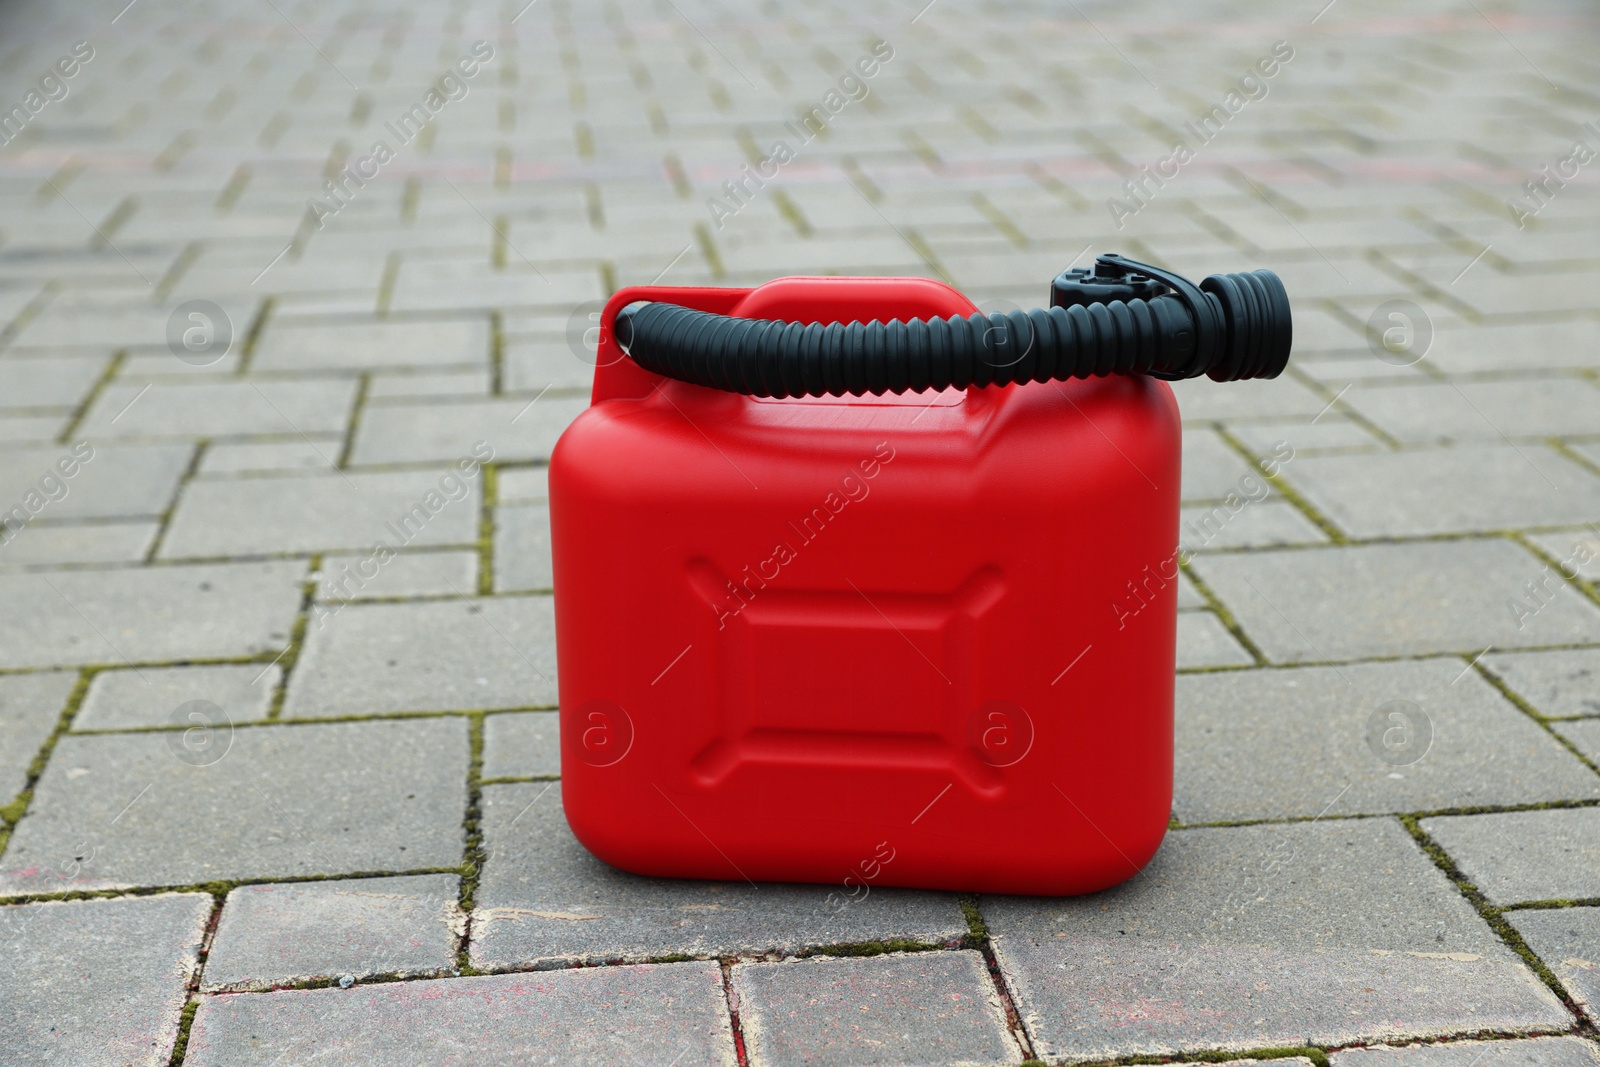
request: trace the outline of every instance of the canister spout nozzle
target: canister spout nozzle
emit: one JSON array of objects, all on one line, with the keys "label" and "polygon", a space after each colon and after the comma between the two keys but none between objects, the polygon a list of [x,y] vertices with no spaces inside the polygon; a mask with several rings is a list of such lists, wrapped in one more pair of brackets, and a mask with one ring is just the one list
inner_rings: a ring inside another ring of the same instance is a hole
[{"label": "canister spout nozzle", "polygon": [[1208,276],[1197,285],[1178,274],[1109,254],[1099,257],[1094,268],[1064,272],[1053,281],[1050,308],[962,317],[823,324],[729,317],[659,302],[636,301],[617,311],[612,330],[620,346],[642,367],[664,376],[727,391],[770,397],[864,395],[1129,374],[1175,379],[1206,375],[1217,381],[1277,377],[1285,368],[1293,342],[1288,297],[1279,276],[1268,270]]}]

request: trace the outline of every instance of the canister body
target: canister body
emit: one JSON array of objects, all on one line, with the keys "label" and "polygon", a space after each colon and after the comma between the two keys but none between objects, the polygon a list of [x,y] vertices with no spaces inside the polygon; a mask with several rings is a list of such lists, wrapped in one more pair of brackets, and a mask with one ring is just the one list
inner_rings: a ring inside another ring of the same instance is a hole
[{"label": "canister body", "polygon": [[[592,405],[557,443],[550,469],[565,814],[579,840],[605,862],[657,876],[836,883],[847,897],[880,885],[1049,895],[1083,893],[1125,881],[1155,853],[1170,819],[1181,431],[1175,400],[1165,383],[1136,376],[875,398],[763,400],[652,377],[604,339]],[[633,299],[670,300],[725,313],[815,321],[967,314],[974,308],[955,290],[921,279],[785,279],[754,290],[628,290],[613,298],[606,315]]]}]

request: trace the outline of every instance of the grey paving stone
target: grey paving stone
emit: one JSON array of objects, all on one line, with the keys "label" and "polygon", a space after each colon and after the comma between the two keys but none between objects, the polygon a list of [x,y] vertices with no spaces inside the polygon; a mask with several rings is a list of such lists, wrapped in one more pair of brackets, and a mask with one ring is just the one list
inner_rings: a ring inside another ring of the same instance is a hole
[{"label": "grey paving stone", "polygon": [[502,504],[515,503],[544,502],[548,500],[548,466],[534,466],[530,467],[507,467],[499,469],[497,475],[497,500]]},{"label": "grey paving stone", "polygon": [[968,928],[953,894],[882,889],[842,908],[828,902],[830,887],[646,879],[608,867],[580,846],[565,823],[558,783],[536,782],[486,786],[483,792],[485,845],[488,855],[476,899],[471,953],[474,965],[486,969],[559,965],[578,961],[639,960],[677,953],[715,957],[743,952],[795,952],[804,947],[891,940],[956,943]]},{"label": "grey paving stone", "polygon": [[17,567],[63,564],[137,562],[144,559],[159,529],[159,522],[141,521],[62,525],[31,523],[0,545],[0,566]]},{"label": "grey paving stone", "polygon": [[1389,1048],[1361,1048],[1338,1051],[1328,1057],[1332,1067],[1493,1067],[1596,1067],[1600,1062],[1600,1050],[1592,1043],[1576,1037],[1566,1036],[1489,1042],[1471,1041]]},{"label": "grey paving stone", "polygon": [[1511,541],[1487,539],[1408,544],[1376,544],[1197,556],[1191,565],[1271,661],[1285,663],[1447,651],[1459,652],[1600,641],[1600,611],[1569,586],[1552,583],[1542,598],[1533,598],[1526,585],[1541,579],[1543,564]]},{"label": "grey paving stone", "polygon": [[367,395],[369,401],[379,401],[398,398],[427,398],[451,396],[469,396],[486,397],[491,391],[491,378],[487,368],[473,370],[430,373],[413,373],[373,374]]},{"label": "grey paving stone", "polygon": [[1187,823],[1233,820],[1408,811],[1600,798],[1600,780],[1552,737],[1457,659],[1440,659],[1183,676],[1177,680],[1174,816]]},{"label": "grey paving stone", "polygon": [[[91,441],[92,456],[81,450],[74,456],[76,445],[49,445],[7,446],[0,449],[0,510],[8,511],[14,506],[25,503],[30,492],[37,491],[46,502],[36,513],[38,518],[54,520],[158,516],[167,508],[178,482],[192,457],[193,447],[188,445],[109,444]],[[51,491],[51,483],[40,484],[48,477],[56,478],[66,489]],[[60,477],[68,468],[76,471],[69,477]],[[78,461],[87,454],[87,462]]]},{"label": "grey paving stone", "polygon": [[332,604],[344,601],[459,594],[476,589],[478,561],[476,551],[420,551],[408,549],[394,554],[386,563],[368,553],[332,554],[324,557],[317,597]]},{"label": "grey paving stone", "polygon": [[300,600],[305,564],[297,560],[251,563],[207,564],[139,569],[88,569],[46,573],[0,574],[0,603],[34,605],[34,612],[0,615],[0,667],[27,667],[77,664],[117,664],[251,656],[286,645]]},{"label": "grey paving stone", "polygon": [[215,442],[208,446],[202,458],[198,473],[205,475],[249,472],[335,470],[342,445],[341,437],[329,434],[308,435],[302,439],[260,442]]},{"label": "grey paving stone", "polygon": [[6,803],[25,786],[29,767],[44,742],[54,731],[69,696],[77,683],[75,672],[46,672],[44,673],[0,676],[0,799],[0,803]]},{"label": "grey paving stone", "polygon": [[109,354],[20,359],[12,358],[0,359],[0,407],[75,407],[89,391],[109,362]]},{"label": "grey paving stone", "polygon": [[1573,744],[1575,748],[1593,763],[1600,765],[1600,717],[1555,723],[1551,726],[1558,734]]},{"label": "grey paving stone", "polygon": [[1005,1013],[981,955],[972,951],[883,955],[869,958],[818,958],[784,962],[735,964],[731,977],[739,1005],[741,1026],[752,1065],[779,1067],[806,1065],[846,1067],[870,1064],[1013,1064],[1022,1061],[1019,1047],[1008,1032]]},{"label": "grey paving stone", "polygon": [[0,893],[146,885],[187,885],[218,879],[249,879],[454,866],[461,860],[467,755],[467,724],[459,718],[229,728],[225,722],[199,738],[185,731],[62,737],[28,808],[0,859]]},{"label": "grey paving stone", "polygon": [[560,759],[558,713],[553,711],[499,714],[486,716],[485,723],[482,777],[486,779],[508,777],[554,776],[560,775]]},{"label": "grey paving stone", "polygon": [[456,940],[466,923],[457,906],[459,877],[441,874],[393,878],[355,879],[241,886],[229,892],[206,963],[202,985],[204,991],[253,990],[346,976],[361,980],[375,975],[438,976],[454,969]]},{"label": "grey paving stone", "polygon": [[498,507],[495,514],[494,582],[497,591],[549,590],[553,584],[553,566],[551,555],[548,503]]},{"label": "grey paving stone", "polygon": [[1181,670],[1208,667],[1249,665],[1255,662],[1250,653],[1239,644],[1213,612],[1207,611],[1184,611],[1178,615],[1177,640],[1177,668]]},{"label": "grey paving stone", "polygon": [[443,401],[424,406],[404,405],[374,407],[365,412],[357,431],[352,460],[356,464],[453,461],[469,455],[475,443],[487,440],[499,460],[546,460],[554,443],[569,422],[588,406],[588,397],[546,396],[541,398]]},{"label": "grey paving stone", "polygon": [[334,1048],[339,1062],[357,1067],[464,1067],[485,1063],[561,1063],[674,1064],[678,1067],[735,1067],[737,1062],[717,963],[689,962],[648,966],[583,969],[310,990],[206,997],[197,1011],[185,1062],[188,1067],[280,1067],[292,1063],[315,1063]]},{"label": "grey paving stone", "polygon": [[348,421],[356,393],[356,382],[328,378],[298,381],[273,379],[219,382],[203,381],[175,381],[150,386],[140,397],[144,385],[114,383],[101,393],[83,423],[81,432],[91,437],[135,436],[145,438],[235,437],[253,434],[300,435],[340,431]]},{"label": "grey paving stone", "polygon": [[252,369],[257,372],[344,370],[365,370],[395,367],[434,367],[488,363],[489,354],[489,324],[485,317],[455,320],[394,320],[382,322],[319,323],[280,318],[267,325],[253,358]]},{"label": "grey paving stone", "polygon": [[1498,440],[1504,437],[1542,437],[1592,433],[1596,430],[1596,412],[1600,407],[1600,389],[1582,379],[1561,378],[1412,384],[1357,388],[1346,394],[1345,401],[1387,432],[1404,441]]},{"label": "grey paving stone", "polygon": [[1243,547],[1268,547],[1293,544],[1325,543],[1329,538],[1292,504],[1264,496],[1265,482],[1257,482],[1256,497],[1234,496],[1218,503],[1191,505],[1180,508],[1180,545],[1190,552]]},{"label": "grey paving stone", "polygon": [[1221,500],[1233,493],[1241,496],[1255,495],[1266,488],[1265,480],[1257,470],[1222,440],[1213,429],[1192,427],[1183,431],[1182,478],[1182,499],[1187,500]]},{"label": "grey paving stone", "polygon": [[162,894],[149,897],[27,904],[0,908],[0,944],[4,944],[6,964],[0,971],[0,998],[8,1009],[0,1015],[0,1044],[9,1063],[56,1067],[113,1063],[130,1067],[165,1067],[176,1041],[188,983],[194,972],[213,901],[205,894]]},{"label": "grey paving stone", "polygon": [[41,443],[54,441],[70,422],[70,418],[67,414],[51,415],[0,415],[0,443],[24,442]]},{"label": "grey paving stone", "polygon": [[1600,808],[1573,808],[1431,818],[1423,821],[1423,828],[1445,849],[1463,873],[1492,903],[1505,904],[1544,900],[1600,897]]},{"label": "grey paving stone", "polygon": [[466,479],[456,471],[418,471],[392,472],[340,471],[265,475],[242,478],[200,478],[191,483],[182,496],[161,549],[163,558],[200,558],[278,552],[305,552],[336,549],[372,549],[381,544],[393,550],[409,545],[471,544],[477,539],[481,486],[477,478]]},{"label": "grey paving stone", "polygon": [[1348,1044],[1484,1030],[1512,1033],[1569,1027],[1571,1016],[1514,953],[1504,945],[1397,822],[1386,818],[1176,831],[1144,872],[1115,889],[1078,899],[982,898],[980,902],[1001,965],[1038,1056],[1051,1062],[1083,1062],[1136,1054],[1173,1055],[1182,1050]]},{"label": "grey paving stone", "polygon": [[[1295,458],[1326,451],[1343,450],[1379,451],[1384,447],[1380,440],[1360,424],[1331,412],[1311,423],[1306,419],[1296,423],[1253,423],[1243,422],[1229,425],[1229,430],[1247,448],[1261,456],[1269,456],[1284,444],[1293,449]],[[1285,466],[1292,466],[1292,458]]]},{"label": "grey paving stone", "polygon": [[83,346],[106,348],[130,344],[161,345],[165,340],[166,312],[147,303],[140,307],[117,307],[97,306],[78,301],[57,301],[30,322],[16,337],[17,343],[33,347]]},{"label": "grey paving stone", "polygon": [[1437,330],[1426,358],[1427,363],[1450,375],[1515,368],[1527,370],[1593,367],[1600,363],[1595,341],[1600,335],[1600,325],[1593,321],[1546,321]]},{"label": "grey paving stone", "polygon": [[1261,417],[1318,416],[1329,402],[1294,379],[1286,377],[1272,380],[1259,379],[1229,383],[1229,388],[1214,388],[1208,380],[1184,380],[1170,383],[1178,399],[1181,416],[1186,422],[1204,420],[1228,420]]},{"label": "grey paving stone", "polygon": [[1522,936],[1528,945],[1552,971],[1592,1022],[1600,1021],[1600,907],[1568,907],[1562,908],[1512,911],[1505,913],[1505,918]]},{"label": "grey paving stone", "polygon": [[1286,466],[1284,474],[1291,484],[1341,529],[1360,537],[1418,536],[1441,533],[1496,530],[1575,523],[1600,515],[1600,478],[1543,445],[1499,443],[1373,454],[1305,456]]},{"label": "grey paving stone", "polygon": [[1563,572],[1580,578],[1591,583],[1600,583],[1600,522],[1581,529],[1554,533],[1530,535],[1528,539],[1563,565]]},{"label": "grey paving stone", "polygon": [[586,359],[573,354],[563,339],[554,340],[515,335],[507,337],[505,347],[505,385],[508,391],[535,393],[547,388],[558,389],[588,390],[592,385],[594,370],[592,348],[586,352]]},{"label": "grey paving stone", "polygon": [[1577,649],[1521,653],[1489,653],[1481,663],[1545,716],[1600,715],[1600,650]]},{"label": "grey paving stone", "polygon": [[549,597],[507,597],[396,604],[350,604],[312,623],[286,699],[285,715],[302,718],[403,711],[423,711],[552,706],[557,702],[553,607]]},{"label": "grey paving stone", "polygon": [[96,674],[72,723],[73,730],[108,730],[176,725],[189,726],[187,715],[180,710],[188,701],[203,700],[217,706],[233,723],[264,719],[282,671],[276,664],[236,664],[109,670]]}]

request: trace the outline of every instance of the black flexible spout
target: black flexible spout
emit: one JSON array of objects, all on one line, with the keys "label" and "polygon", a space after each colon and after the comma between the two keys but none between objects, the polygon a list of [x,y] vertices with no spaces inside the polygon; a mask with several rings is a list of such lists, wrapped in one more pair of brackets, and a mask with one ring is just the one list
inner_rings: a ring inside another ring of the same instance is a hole
[{"label": "black flexible spout", "polygon": [[613,333],[626,352],[643,367],[664,376],[732,392],[768,397],[864,395],[1139,373],[1172,379],[1208,375],[1218,381],[1277,376],[1288,362],[1292,336],[1288,298],[1281,282],[1270,270],[1210,276],[1198,285],[1161,269],[1106,254],[1093,271],[1068,272],[1055,280],[1052,307],[1025,312],[891,322],[812,324],[730,317],[657,302],[635,302],[618,311]]}]

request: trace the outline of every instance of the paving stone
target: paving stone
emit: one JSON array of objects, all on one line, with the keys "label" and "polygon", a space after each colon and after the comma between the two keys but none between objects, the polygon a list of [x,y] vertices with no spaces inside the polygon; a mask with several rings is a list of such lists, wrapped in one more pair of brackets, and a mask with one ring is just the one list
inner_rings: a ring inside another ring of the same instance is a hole
[{"label": "paving stone", "polygon": [[1600,364],[1600,350],[1595,343],[1600,334],[1600,325],[1592,321],[1544,321],[1501,326],[1488,325],[1436,331],[1426,357],[1426,363],[1448,374],[1502,370],[1512,367],[1527,370],[1593,367]]},{"label": "paving stone", "polygon": [[265,719],[282,670],[275,664],[240,664],[109,670],[96,675],[71,725],[74,730],[109,730],[179,725],[187,727],[190,721],[181,707],[191,701],[202,700],[219,707],[232,723]]},{"label": "paving stone", "polygon": [[1471,1041],[1392,1048],[1361,1048],[1338,1051],[1328,1057],[1332,1067],[1480,1067],[1596,1067],[1600,1062],[1600,1050],[1592,1043],[1576,1037],[1543,1037],[1523,1040]]},{"label": "paving stone", "polygon": [[27,442],[44,443],[54,441],[60,433],[66,429],[70,421],[70,415],[0,415],[0,443]]},{"label": "paving stone", "polygon": [[0,667],[29,667],[74,664],[112,664],[252,656],[284,647],[289,638],[293,619],[299,607],[305,564],[297,560],[253,563],[206,564],[139,569],[89,569],[44,573],[0,574],[0,603],[35,605],[35,612],[0,614]]},{"label": "paving stone", "polygon": [[[194,454],[191,445],[104,444],[89,441],[86,452],[81,445],[13,446],[0,447],[0,510],[9,511],[14,506],[27,503],[28,493],[37,491],[46,502],[35,513],[37,517],[55,520],[158,516],[168,507],[178,482]],[[60,477],[67,469],[76,471],[69,477]]]},{"label": "paving stone", "polygon": [[1183,676],[1177,680],[1175,816],[1186,823],[1406,811],[1600,798],[1600,780],[1552,737],[1457,659],[1437,659]]},{"label": "paving stone", "polygon": [[109,362],[109,354],[24,359],[8,358],[0,359],[0,407],[74,407],[86,396]]},{"label": "paving stone", "polygon": [[144,559],[159,529],[159,522],[103,522],[79,525],[55,525],[47,523],[29,523],[0,546],[0,566],[20,567],[59,564],[136,562]]},{"label": "paving stone", "polygon": [[367,395],[369,401],[377,402],[387,399],[403,398],[407,399],[452,396],[468,396],[485,397],[491,392],[490,372],[486,369],[420,374],[373,374]]},{"label": "paving stone", "polygon": [[1600,650],[1556,650],[1544,652],[1516,653],[1490,653],[1481,663],[1545,716],[1600,715]]},{"label": "paving stone", "polygon": [[1574,808],[1430,818],[1421,825],[1445,849],[1463,873],[1491,902],[1502,904],[1559,899],[1600,898],[1600,808]]},{"label": "paving stone", "polygon": [[575,273],[551,271],[547,264],[542,276],[516,252],[512,252],[506,269],[491,269],[487,264],[431,263],[412,258],[404,261],[394,289],[393,309],[400,312],[453,311],[464,308],[486,308],[510,305],[549,304],[569,308],[580,303],[605,298],[597,273],[591,270]]},{"label": "paving stone", "polygon": [[190,364],[178,358],[164,346],[159,350],[133,349],[118,367],[116,379],[119,383],[142,386],[148,382],[168,382],[186,379],[193,380],[208,379],[223,381],[238,374],[242,359],[238,345],[233,345],[228,353],[216,361],[202,365]]},{"label": "paving stone", "polygon": [[1328,537],[1295,507],[1280,499],[1271,499],[1264,496],[1265,482],[1258,482],[1257,497],[1234,496],[1219,503],[1186,506],[1180,509],[1180,545],[1190,552],[1228,548],[1265,547],[1293,544],[1326,543]]},{"label": "paving stone", "polygon": [[1565,1008],[1497,937],[1395,820],[1367,819],[1174,831],[1145,871],[1119,887],[1092,896],[1066,899],[984,897],[979,901],[1001,965],[1038,1056],[1051,1062],[1084,1062],[1138,1054],[1173,1055],[1182,1050],[1349,1044],[1485,1030],[1514,1033],[1571,1026]]},{"label": "paving stone", "polygon": [[202,988],[207,991],[267,989],[277,986],[348,976],[361,980],[375,975],[438,976],[455,968],[455,943],[465,924],[457,905],[460,881],[456,875],[425,875],[412,877],[356,879],[242,886],[229,892],[206,963]]},{"label": "paving stone", "polygon": [[1529,540],[1563,565],[1563,572],[1591,583],[1600,583],[1600,522],[1578,530],[1555,533],[1530,535]]},{"label": "paving stone", "polygon": [[368,553],[332,554],[324,557],[318,599],[335,604],[345,601],[460,594],[477,588],[478,553],[469,551],[429,551],[407,550],[394,554],[386,563]]},{"label": "paving stone", "polygon": [[188,983],[198,965],[199,951],[213,901],[205,894],[162,894],[148,897],[26,904],[0,908],[0,943],[5,945],[6,966],[0,970],[0,998],[8,1008],[0,1017],[0,1045],[10,1063],[37,1065],[115,1064],[130,1067],[165,1067],[176,1040]]},{"label": "paving stone", "polygon": [[68,697],[77,683],[77,674],[70,672],[47,672],[43,673],[0,676],[0,803],[8,803],[26,784],[28,770],[39,749],[55,730]]},{"label": "paving stone", "polygon": [[641,960],[672,954],[715,956],[773,951],[792,953],[804,947],[896,940],[954,944],[968,928],[953,894],[882,889],[842,908],[828,902],[831,887],[649,879],[605,866],[579,844],[566,825],[557,783],[534,782],[486,786],[483,791],[485,845],[488,855],[476,899],[472,951],[473,965],[486,969],[558,965],[580,961]]},{"label": "paving stone", "polygon": [[1233,494],[1243,497],[1265,492],[1268,488],[1260,472],[1230,447],[1212,430],[1204,428],[1188,428],[1183,433],[1182,478],[1182,496],[1184,500],[1221,500]]},{"label": "paving stone", "polygon": [[1259,417],[1318,416],[1328,405],[1328,401],[1292,378],[1281,378],[1273,380],[1257,379],[1229,383],[1227,388],[1217,388],[1207,380],[1185,380],[1170,383],[1178,400],[1182,418],[1187,422],[1206,420],[1229,420]]},{"label": "paving stone", "polygon": [[365,412],[357,431],[352,460],[356,464],[452,461],[468,456],[476,443],[487,440],[498,460],[546,460],[555,442],[568,423],[589,405],[587,397],[547,396],[535,400],[517,398],[439,402],[425,406],[405,405],[374,407]]},{"label": "paving stone", "polygon": [[16,343],[33,347],[82,346],[106,348],[130,344],[161,345],[165,342],[167,312],[146,304],[142,307],[107,307],[75,301],[58,302],[49,306],[17,334]]},{"label": "paving stone", "polygon": [[496,591],[550,590],[553,582],[548,503],[514,506],[502,506],[495,511],[495,538],[494,577]]},{"label": "paving stone", "polygon": [[1358,388],[1345,395],[1345,402],[1395,437],[1408,442],[1467,440],[1500,440],[1504,437],[1544,437],[1595,432],[1600,390],[1583,379],[1561,378],[1437,383]]},{"label": "paving stone", "polygon": [[1005,1013],[980,954],[972,951],[882,955],[868,958],[821,958],[775,963],[737,963],[730,976],[738,999],[742,1031],[752,1064],[773,1067],[794,1065],[939,1064],[1019,1064],[1021,1051],[1008,1032]]},{"label": "paving stone", "polygon": [[225,722],[196,737],[192,731],[63,737],[0,861],[0,892],[36,892],[143,885],[187,885],[219,879],[253,879],[453,866],[461,861],[467,754],[467,724],[459,718],[230,728]]},{"label": "paving stone", "polygon": [[1590,907],[1506,911],[1504,916],[1557,977],[1592,1023],[1600,1020],[1600,908]]},{"label": "paving stone", "polygon": [[1241,646],[1212,611],[1184,611],[1179,614],[1177,632],[1177,669],[1182,670],[1208,667],[1249,665],[1255,662],[1250,653]]},{"label": "paving stone", "polygon": [[1297,371],[1327,388],[1338,391],[1350,385],[1399,381],[1414,381],[1421,382],[1433,380],[1417,365],[1399,366],[1378,360],[1370,351],[1363,349],[1330,354],[1321,358],[1301,358],[1301,353],[1296,352],[1294,361]]},{"label": "paving stone", "polygon": [[489,715],[485,720],[482,777],[486,779],[508,777],[557,776],[560,772],[558,713],[553,711]]},{"label": "paving stone", "polygon": [[[1297,423],[1243,423],[1229,424],[1228,429],[1245,447],[1260,456],[1270,456],[1285,445],[1292,449],[1295,458],[1326,451],[1341,450],[1380,451],[1383,447],[1382,442],[1360,424],[1330,412],[1313,423],[1303,420]],[[1283,466],[1292,466],[1292,458]]]},{"label": "paving stone", "polygon": [[549,597],[510,597],[399,604],[350,604],[309,627],[303,653],[288,691],[284,714],[301,718],[391,712],[551,706],[557,702],[553,608]]},{"label": "paving stone", "polygon": [[489,357],[489,324],[485,317],[454,320],[392,320],[383,322],[317,323],[280,318],[267,325],[251,363],[254,372],[349,370],[366,370],[396,367],[431,367],[486,364]]},{"label": "paving stone", "polygon": [[1364,537],[1414,536],[1576,523],[1600,514],[1600,478],[1545,446],[1534,444],[1515,446],[1500,444],[1366,454],[1305,456],[1286,466],[1285,477],[1317,508],[1348,534]]},{"label": "paving stone", "polygon": [[1192,566],[1271,661],[1283,663],[1448,651],[1457,652],[1600,641],[1600,611],[1569,586],[1552,584],[1543,597],[1535,599],[1525,584],[1542,578],[1540,561],[1509,541],[1488,539],[1409,544],[1378,544],[1196,556]]},{"label": "paving stone", "polygon": [[548,466],[533,466],[529,467],[502,467],[497,472],[497,497],[500,504],[515,503],[548,502]]},{"label": "paving stone", "polygon": [[341,437],[328,434],[308,435],[302,439],[261,442],[216,442],[208,446],[202,458],[198,473],[205,475],[249,472],[335,470],[342,445]]},{"label": "paving stone", "polygon": [[563,340],[555,340],[510,336],[505,343],[505,385],[508,391],[534,394],[547,388],[586,391],[591,388],[594,374],[593,351],[589,348],[583,357],[574,354]]},{"label": "paving stone", "polygon": [[584,969],[333,988],[205,997],[196,1014],[185,1062],[188,1067],[270,1067],[313,1062],[337,1048],[339,1062],[358,1067],[465,1067],[485,1063],[580,1063],[673,1064],[677,1067],[737,1067],[720,972],[715,961]]},{"label": "paving stone", "polygon": [[226,382],[196,381],[164,382],[139,395],[146,386],[114,383],[101,393],[85,419],[81,432],[90,437],[127,437],[158,438],[234,437],[253,434],[314,434],[343,430],[356,396],[356,382],[331,379],[300,380],[264,379]]},{"label": "paving stone", "polygon": [[466,479],[457,470],[389,472],[342,471],[265,475],[242,478],[200,478],[191,483],[181,498],[160,552],[163,558],[200,558],[278,552],[307,552],[332,549],[373,549],[381,543],[392,551],[408,545],[472,544],[477,538],[481,488],[478,478]]},{"label": "paving stone", "polygon": [[1591,762],[1600,765],[1600,717],[1551,724],[1554,731],[1568,741]]}]

